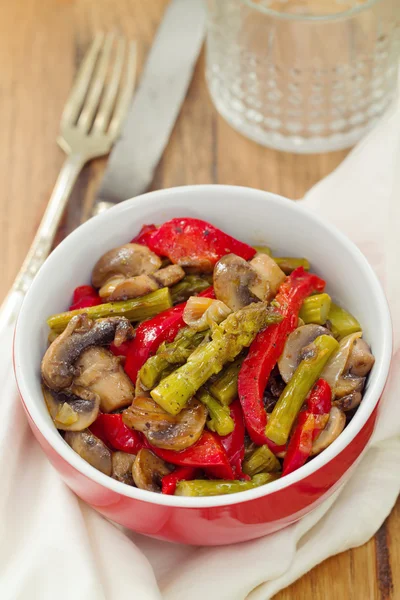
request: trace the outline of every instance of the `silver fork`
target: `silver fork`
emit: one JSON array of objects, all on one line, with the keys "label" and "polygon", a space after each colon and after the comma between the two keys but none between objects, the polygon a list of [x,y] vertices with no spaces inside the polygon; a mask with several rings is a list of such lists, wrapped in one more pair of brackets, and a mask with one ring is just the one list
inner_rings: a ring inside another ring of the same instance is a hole
[{"label": "silver fork", "polygon": [[[136,45],[133,41],[128,43],[122,38],[115,39],[114,33],[106,34],[98,32],[85,56],[62,114],[58,143],[67,155],[57,180],[45,212],[32,244],[12,287],[0,310],[0,324],[14,323],[23,299],[39,269],[49,254],[63,213],[77,178],[85,163],[94,158],[108,154],[120,131],[124,119],[127,113],[134,88],[136,75]],[[116,42],[115,58],[112,63],[113,48]]]}]

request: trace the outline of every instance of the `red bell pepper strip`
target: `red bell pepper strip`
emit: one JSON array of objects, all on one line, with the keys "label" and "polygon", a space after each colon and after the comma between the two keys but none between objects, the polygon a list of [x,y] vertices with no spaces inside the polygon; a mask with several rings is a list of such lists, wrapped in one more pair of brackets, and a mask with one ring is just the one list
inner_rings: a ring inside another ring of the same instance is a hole
[{"label": "red bell pepper strip", "polygon": [[162,479],[162,494],[172,495],[174,494],[178,482],[184,480],[191,480],[196,478],[198,470],[194,467],[187,467],[183,466],[181,467],[177,467],[171,474],[165,475]]},{"label": "red bell pepper strip", "polygon": [[308,409],[312,414],[316,415],[320,415],[329,414],[332,407],[332,393],[331,388],[327,381],[321,378],[316,382],[307,400],[307,405]]},{"label": "red bell pepper strip", "polygon": [[73,304],[89,296],[97,296],[97,291],[90,285],[81,285],[74,289],[72,301]]},{"label": "red bell pepper strip", "polygon": [[311,453],[313,441],[325,426],[329,418],[329,415],[332,404],[331,397],[332,399],[331,389],[328,383],[324,379],[319,379],[316,383],[307,400],[307,409],[299,414],[296,426],[289,442],[283,464],[283,475],[293,472],[305,464]]},{"label": "red bell pepper strip", "polygon": [[237,399],[230,405],[230,415],[234,422],[235,426],[233,431],[229,434],[225,436],[220,436],[221,443],[225,449],[234,472],[236,479],[249,479],[249,477],[242,472],[242,462],[244,458],[244,454],[245,450],[244,445],[245,429],[243,413],[239,399]]},{"label": "red bell pepper strip", "polygon": [[159,255],[168,257],[174,263],[183,266],[196,266],[210,271],[217,261],[226,254],[233,253],[247,260],[251,259],[256,253],[254,248],[234,238],[212,225],[202,220],[191,218],[175,218],[165,223],[153,232],[145,233],[145,242],[151,250]]},{"label": "red bell pepper strip", "polygon": [[129,351],[132,341],[124,341],[126,342],[122,342],[119,346],[116,346],[114,342],[111,343],[109,348],[112,353],[116,356],[121,356],[126,357]]},{"label": "red bell pepper strip", "polygon": [[307,273],[302,266],[292,272],[281,285],[275,299],[278,311],[283,315],[284,319],[278,324],[273,325],[258,334],[250,347],[248,354],[243,363],[238,378],[238,391],[243,410],[247,430],[252,440],[258,445],[268,444],[271,450],[276,453],[283,449],[272,443],[265,435],[265,430],[267,423],[267,417],[263,402],[263,394],[269,377],[272,370],[283,351],[287,336],[297,327],[299,311],[305,298],[315,291],[322,292],[325,286],[325,282],[314,274]]},{"label": "red bell pepper strip", "polygon": [[104,416],[101,412],[94,422],[89,426],[89,431],[90,429],[91,433],[97,437],[106,445],[111,449],[113,449],[107,440],[104,428],[104,422],[102,418]]},{"label": "red bell pepper strip", "polygon": [[121,414],[102,414],[98,416],[96,420],[89,428],[93,434],[100,438],[104,443],[113,449],[133,454],[137,454],[140,449],[144,446],[142,438],[139,432],[133,430],[126,426],[123,422]]},{"label": "red bell pepper strip", "polygon": [[76,288],[73,293],[73,297],[71,307],[70,305],[69,310],[75,310],[88,307],[97,305],[102,303],[101,299],[98,295],[96,290],[92,286],[88,285],[83,285]]},{"label": "red bell pepper strip", "polygon": [[200,468],[210,475],[217,478],[233,480],[235,477],[226,452],[218,436],[215,435],[205,430],[198,441],[193,445],[181,451],[176,451],[157,448],[148,443],[144,444],[158,456],[167,462],[176,465]]},{"label": "red bell pepper strip", "polygon": [[283,475],[289,474],[303,465],[311,454],[313,439],[313,434],[315,422],[315,416],[307,410],[299,414],[296,427],[289,442],[283,464]]},{"label": "red bell pepper strip", "polygon": [[69,307],[69,311],[76,310],[86,308],[99,305],[100,304],[102,304],[102,300],[98,297],[89,296],[85,298],[83,298]]},{"label": "red bell pepper strip", "polygon": [[138,235],[134,237],[131,241],[131,243],[137,243],[145,245],[147,245],[147,240],[152,233],[157,229],[155,225],[143,225]]},{"label": "red bell pepper strip", "polygon": [[[160,313],[151,319],[145,321],[137,328],[134,340],[131,342],[124,367],[125,371],[135,385],[137,377],[139,371],[149,357],[155,354],[161,343],[165,341],[169,342],[173,341],[180,329],[186,325],[183,319],[183,313],[186,303],[182,303],[178,305]],[[212,287],[205,289],[199,296],[206,297],[215,297],[214,292]]]}]

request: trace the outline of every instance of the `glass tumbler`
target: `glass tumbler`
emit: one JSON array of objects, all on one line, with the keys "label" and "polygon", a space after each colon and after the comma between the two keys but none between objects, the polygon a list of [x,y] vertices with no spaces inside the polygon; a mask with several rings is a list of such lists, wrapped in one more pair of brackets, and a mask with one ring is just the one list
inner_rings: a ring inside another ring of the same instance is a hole
[{"label": "glass tumbler", "polygon": [[238,131],[264,145],[280,150],[303,153],[322,152],[346,148],[354,144],[384,112],[392,101],[397,89],[398,60],[400,53],[400,0],[208,0],[208,20],[206,76],[213,101],[220,114]]}]

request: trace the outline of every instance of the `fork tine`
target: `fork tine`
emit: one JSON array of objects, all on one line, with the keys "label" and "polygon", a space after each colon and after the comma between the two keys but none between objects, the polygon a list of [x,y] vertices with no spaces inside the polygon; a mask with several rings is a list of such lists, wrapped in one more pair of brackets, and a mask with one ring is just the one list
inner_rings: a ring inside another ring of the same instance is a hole
[{"label": "fork tine", "polygon": [[106,36],[102,52],[88,92],[88,95],[77,123],[78,129],[85,133],[88,132],[92,124],[95,112],[97,108],[105,82],[113,43],[115,37],[115,33],[111,33]]},{"label": "fork tine", "polygon": [[88,89],[95,64],[103,41],[104,35],[102,32],[98,32],[85,56],[66,104],[61,119],[61,127],[75,124],[75,122],[81,109]]},{"label": "fork tine", "polygon": [[126,44],[124,38],[119,38],[118,43],[116,57],[113,70],[111,76],[110,81],[106,88],[105,93],[100,105],[93,127],[93,133],[99,133],[104,132],[110,119],[112,110],[114,106],[118,91],[124,60],[125,48]]},{"label": "fork tine", "polygon": [[114,140],[118,135],[129,107],[133,93],[135,84],[136,74],[137,53],[136,42],[130,42],[129,47],[127,64],[125,74],[125,81],[122,89],[119,95],[116,107],[109,128],[109,133]]}]

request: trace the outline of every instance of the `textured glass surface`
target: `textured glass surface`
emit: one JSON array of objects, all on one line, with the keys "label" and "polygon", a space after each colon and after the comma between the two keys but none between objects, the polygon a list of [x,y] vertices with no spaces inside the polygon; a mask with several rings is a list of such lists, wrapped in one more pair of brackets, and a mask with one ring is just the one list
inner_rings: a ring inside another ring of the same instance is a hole
[{"label": "textured glass surface", "polygon": [[387,108],[392,100],[396,90],[400,42],[400,0],[208,0],[209,13],[207,45],[207,78],[212,98],[218,110],[231,125],[247,136],[265,145],[288,151],[315,152],[343,148],[354,144]]}]

